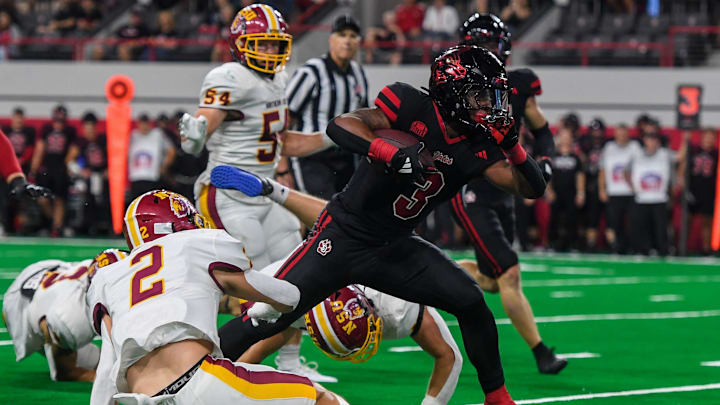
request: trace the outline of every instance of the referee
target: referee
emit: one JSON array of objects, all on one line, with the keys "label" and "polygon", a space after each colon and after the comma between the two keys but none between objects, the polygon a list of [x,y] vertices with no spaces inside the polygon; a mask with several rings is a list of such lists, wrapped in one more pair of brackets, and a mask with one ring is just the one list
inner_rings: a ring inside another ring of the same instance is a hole
[{"label": "referee", "polygon": [[[352,17],[344,15],[335,19],[329,41],[329,53],[321,57],[308,60],[294,74],[286,90],[290,113],[296,129],[302,132],[324,132],[329,121],[338,115],[368,106],[368,85],[366,75],[362,67],[354,60],[361,41],[360,26]],[[292,167],[297,187],[302,191],[328,200],[337,192],[342,190],[352,175],[355,167],[353,154],[341,150],[336,146],[306,157],[292,159]]]}]

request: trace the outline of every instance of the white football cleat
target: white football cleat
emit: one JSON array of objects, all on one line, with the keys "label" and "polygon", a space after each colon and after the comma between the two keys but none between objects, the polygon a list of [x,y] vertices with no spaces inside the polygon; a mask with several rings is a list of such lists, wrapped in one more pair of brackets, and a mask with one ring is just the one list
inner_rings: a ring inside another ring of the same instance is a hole
[{"label": "white football cleat", "polygon": [[304,356],[300,356],[297,362],[287,363],[278,361],[278,359],[275,360],[278,370],[288,372],[306,377],[314,382],[321,383],[335,383],[339,380],[335,377],[324,375],[317,371],[318,363],[314,361],[307,362]]}]

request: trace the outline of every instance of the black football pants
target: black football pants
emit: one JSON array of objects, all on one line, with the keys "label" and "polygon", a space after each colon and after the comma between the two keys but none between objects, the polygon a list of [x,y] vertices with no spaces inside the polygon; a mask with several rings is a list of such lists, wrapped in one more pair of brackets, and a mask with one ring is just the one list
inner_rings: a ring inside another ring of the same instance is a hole
[{"label": "black football pants", "polygon": [[238,317],[228,322],[219,330],[222,352],[229,358],[236,359],[254,343],[286,329],[289,325],[338,289],[350,284],[361,284],[409,301],[423,304],[447,311],[457,317],[468,357],[477,370],[480,383],[487,394],[505,384],[498,349],[498,338],[494,318],[485,302],[480,288],[461,268],[438,248],[416,236],[403,237],[389,242],[366,241],[350,236],[327,211],[323,211],[308,238],[287,260],[276,274],[277,278],[286,280],[297,286],[301,293],[300,302],[294,311],[281,317],[273,324],[263,322],[255,328],[247,316]]}]

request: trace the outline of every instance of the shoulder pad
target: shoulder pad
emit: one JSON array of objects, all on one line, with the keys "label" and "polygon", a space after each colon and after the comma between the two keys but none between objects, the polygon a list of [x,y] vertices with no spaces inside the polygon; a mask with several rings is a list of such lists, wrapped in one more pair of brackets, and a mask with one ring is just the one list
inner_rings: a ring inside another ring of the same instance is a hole
[{"label": "shoulder pad", "polygon": [[541,82],[539,78],[535,73],[535,72],[528,68],[523,68],[514,70],[508,72],[508,75],[510,86],[517,90],[518,94],[523,94],[529,96],[537,96],[542,94]]}]

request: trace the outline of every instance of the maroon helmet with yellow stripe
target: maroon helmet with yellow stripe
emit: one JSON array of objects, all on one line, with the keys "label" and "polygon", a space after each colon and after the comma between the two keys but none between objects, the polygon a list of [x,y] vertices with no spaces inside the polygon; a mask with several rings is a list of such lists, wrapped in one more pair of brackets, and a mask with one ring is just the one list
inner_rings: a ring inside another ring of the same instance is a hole
[{"label": "maroon helmet with yellow stripe", "polygon": [[128,256],[129,251],[113,248],[103,250],[97,255],[95,257],[92,261],[88,267],[88,276],[91,280],[93,276],[94,276],[98,269],[102,268],[111,264],[118,262]]},{"label": "maroon helmet with yellow stripe", "polygon": [[372,304],[358,287],[351,285],[336,292],[305,314],[305,321],[307,330],[313,341],[323,352],[333,359],[360,362],[366,361],[377,352],[382,335],[382,320],[376,312]]},{"label": "maroon helmet with yellow stripe", "polygon": [[[264,4],[252,4],[240,10],[235,17],[230,28],[229,42],[231,52],[236,61],[259,72],[267,74],[274,74],[283,70],[291,55],[292,35],[287,33],[288,27],[282,15],[272,7]],[[278,41],[279,49],[277,55],[258,51],[259,41]]]},{"label": "maroon helmet with yellow stripe", "polygon": [[185,197],[172,191],[164,190],[154,190],[145,193],[131,202],[126,211],[123,223],[123,230],[128,246],[131,250],[142,244],[179,231],[194,229],[209,228],[208,222]]}]

